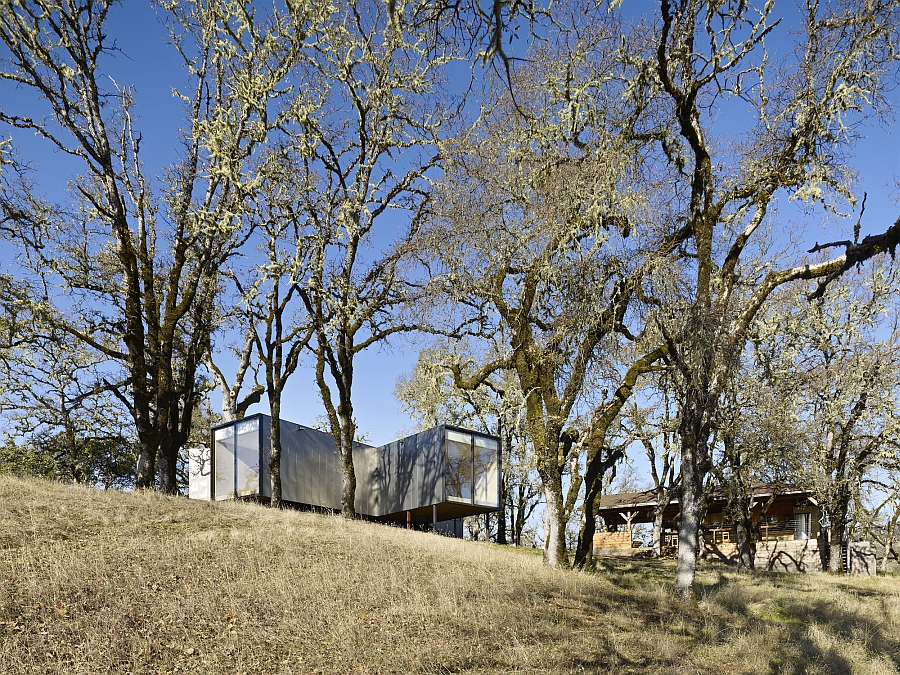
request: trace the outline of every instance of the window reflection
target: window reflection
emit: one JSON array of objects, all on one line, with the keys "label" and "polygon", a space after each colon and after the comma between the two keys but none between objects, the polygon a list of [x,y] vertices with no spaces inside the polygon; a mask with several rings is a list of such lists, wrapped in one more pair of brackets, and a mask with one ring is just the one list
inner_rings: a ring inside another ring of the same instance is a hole
[{"label": "window reflection", "polygon": [[220,500],[232,498],[234,489],[234,455],[233,446],[234,426],[214,430],[215,458],[215,499]]},{"label": "window reflection", "polygon": [[447,464],[446,491],[448,501],[453,501],[470,503],[472,499],[472,484],[473,474],[472,451],[472,435],[447,430]]},{"label": "window reflection", "polygon": [[259,440],[259,419],[254,419],[236,424],[236,464],[237,470],[235,484],[235,492],[237,496],[246,496],[259,494],[260,455]]},{"label": "window reflection", "polygon": [[499,500],[499,478],[498,445],[496,440],[475,436],[475,503],[488,506],[498,506]]}]

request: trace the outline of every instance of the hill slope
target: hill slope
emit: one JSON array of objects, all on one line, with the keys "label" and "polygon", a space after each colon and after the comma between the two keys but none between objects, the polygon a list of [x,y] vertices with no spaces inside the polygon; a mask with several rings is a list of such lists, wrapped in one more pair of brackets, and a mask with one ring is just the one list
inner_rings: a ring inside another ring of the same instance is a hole
[{"label": "hill slope", "polygon": [[277,512],[251,504],[209,504],[150,493],[124,494],[0,476],[0,673],[311,673],[502,672],[549,673],[592,672],[631,673],[900,673],[900,579],[838,579],[825,576],[740,575],[718,567],[700,568],[698,608],[676,606],[667,594],[672,570],[666,563],[609,563],[600,575],[544,569],[538,555],[311,513]]}]

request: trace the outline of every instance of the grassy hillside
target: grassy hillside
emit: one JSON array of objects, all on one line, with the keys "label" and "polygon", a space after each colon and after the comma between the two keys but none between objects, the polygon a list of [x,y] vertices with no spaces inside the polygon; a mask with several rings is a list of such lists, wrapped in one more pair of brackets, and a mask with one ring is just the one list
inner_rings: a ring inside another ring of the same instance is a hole
[{"label": "grassy hillside", "polygon": [[680,607],[667,596],[672,567],[663,563],[608,563],[603,573],[552,572],[534,554],[308,513],[276,512],[250,504],[208,504],[150,494],[106,493],[56,484],[0,477],[0,673],[407,673],[579,673],[900,673],[900,578],[844,579],[825,576],[740,575],[719,567],[702,567],[699,577],[699,606]]}]

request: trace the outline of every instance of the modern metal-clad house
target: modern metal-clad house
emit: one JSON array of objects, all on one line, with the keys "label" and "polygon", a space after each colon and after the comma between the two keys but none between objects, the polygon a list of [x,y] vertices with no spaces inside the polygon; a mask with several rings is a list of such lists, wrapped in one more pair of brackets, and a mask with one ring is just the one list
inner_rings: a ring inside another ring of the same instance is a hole
[{"label": "modern metal-clad house", "polygon": [[[382,521],[420,525],[431,524],[439,530],[461,534],[461,517],[500,510],[500,464],[499,441],[497,437],[456,427],[442,425],[378,447],[358,443],[354,448],[354,464],[357,482],[355,508],[359,515]],[[271,418],[262,413],[212,428],[212,452],[206,457],[191,455],[190,478],[190,497],[220,500],[240,498],[268,499],[271,495],[269,468]],[[339,458],[332,435],[291,422],[281,421],[281,471],[283,500],[297,505],[337,510],[341,508],[341,472]]]}]

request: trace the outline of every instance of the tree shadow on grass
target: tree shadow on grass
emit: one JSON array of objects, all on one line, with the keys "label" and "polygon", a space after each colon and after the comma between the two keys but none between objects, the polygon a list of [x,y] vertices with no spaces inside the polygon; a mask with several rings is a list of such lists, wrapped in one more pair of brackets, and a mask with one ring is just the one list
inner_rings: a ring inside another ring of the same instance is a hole
[{"label": "tree shadow on grass", "polygon": [[640,586],[645,586],[647,582],[664,583],[671,583],[672,573],[672,563],[654,560],[636,560],[628,558],[604,557],[594,558],[594,573],[601,576],[617,586],[630,589]]},{"label": "tree shadow on grass", "polygon": [[[863,659],[887,662],[900,669],[900,635],[894,635],[885,622],[873,621],[871,612],[855,612],[830,599],[817,598],[809,578],[803,575],[756,572],[741,573],[731,568],[707,566],[698,575],[696,585],[697,598],[706,606],[693,611],[687,606],[672,604],[642,608],[644,624],[662,629],[674,625],[673,617],[678,617],[678,637],[701,647],[715,649],[717,643],[725,643],[752,634],[761,636],[763,648],[769,653],[768,673],[798,675],[812,671],[836,674],[853,672]],[[619,592],[618,602],[625,606],[641,597],[632,593],[648,581],[671,585],[671,567],[649,561],[604,562],[605,576]],[[847,583],[837,585],[840,590],[869,602],[885,598],[876,591]],[[674,664],[664,659],[648,657],[636,664],[648,672]],[[599,665],[602,661],[592,662],[585,660],[585,667]],[[760,617],[759,602],[768,603]]]},{"label": "tree shadow on grass", "polygon": [[[772,602],[764,617],[751,610],[750,604],[758,602],[759,596],[748,598],[742,592],[750,587],[741,584],[741,577],[719,577],[715,582],[702,584],[700,594],[709,602],[746,621],[746,629],[762,636],[772,635],[766,646],[770,653],[769,673],[800,675],[813,670],[835,674],[851,673],[857,665],[847,657],[841,647],[854,644],[863,649],[868,658],[886,660],[900,670],[900,637],[885,628],[883,622],[872,622],[859,614],[845,609],[832,600],[800,597],[792,594],[811,592],[808,579],[789,574],[768,577],[770,573],[755,573],[743,578],[772,588],[766,599]],[[874,597],[879,594],[846,583],[838,586],[844,592],[864,597]],[[784,636],[779,639],[773,639],[780,633]],[[819,638],[811,633],[812,626]]]},{"label": "tree shadow on grass", "polygon": [[[791,600],[785,603],[785,612],[797,617],[802,623],[804,634],[808,625],[815,625],[822,629],[827,629],[837,642],[844,643],[854,642],[862,645],[868,654],[885,658],[900,670],[900,638],[895,631],[885,631],[885,622],[872,622],[844,610],[835,603],[822,600],[816,600],[810,603],[802,603]],[[849,664],[846,671],[832,669],[832,672],[850,672]]]},{"label": "tree shadow on grass", "polygon": [[[667,673],[689,669],[698,673],[747,672],[796,675],[813,672],[837,675],[880,661],[900,668],[900,636],[894,636],[888,627],[872,620],[873,612],[854,611],[829,597],[824,599],[806,576],[770,573],[739,573],[729,567],[704,567],[696,583],[699,606],[679,603],[668,593],[672,582],[672,565],[665,561],[598,558],[594,572],[609,583],[575,596],[545,588],[532,599],[536,607],[547,607],[551,613],[531,626],[523,640],[534,648],[531,657],[548,647],[544,672]],[[477,671],[514,667],[494,649],[487,648],[473,663],[461,664]],[[869,591],[848,584],[839,589],[868,601]],[[754,650],[745,664],[732,645],[739,642],[743,649]],[[491,639],[506,640],[502,630]],[[729,664],[723,671],[722,658]]]}]

